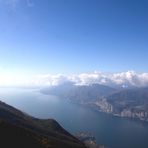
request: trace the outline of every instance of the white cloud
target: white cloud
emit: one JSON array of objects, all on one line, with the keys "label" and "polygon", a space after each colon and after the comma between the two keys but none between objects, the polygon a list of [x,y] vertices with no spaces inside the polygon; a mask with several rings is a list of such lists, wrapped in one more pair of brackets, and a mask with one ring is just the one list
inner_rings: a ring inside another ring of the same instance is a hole
[{"label": "white cloud", "polygon": [[24,75],[19,74],[15,75],[17,74],[2,74],[1,72],[0,77],[0,87],[16,86],[22,86],[23,85],[24,86],[29,84],[30,82],[29,78],[30,80],[30,78]]},{"label": "white cloud", "polygon": [[14,75],[8,76],[10,75],[0,75],[0,86],[8,86],[10,85],[32,87],[54,86],[67,82],[71,82],[77,85],[88,85],[96,83],[111,86],[119,86],[117,85],[124,86],[138,86],[136,87],[148,86],[148,73],[137,73],[133,71],[126,71],[128,72],[114,73],[108,73],[98,72],[84,73],[75,75],[71,75],[67,76],[62,74],[52,75],[49,74],[45,75],[29,76],[25,77],[25,76]]},{"label": "white cloud", "polygon": [[49,74],[47,75],[42,75],[34,76],[32,80],[31,81],[31,85],[42,86],[53,86],[61,84],[67,81],[70,81],[67,79],[69,78],[65,76],[60,74],[55,75],[51,75]]},{"label": "white cloud", "polygon": [[56,75],[46,75],[38,76],[31,82],[42,86],[46,85],[44,86],[51,85],[49,86],[57,85],[61,84],[65,82],[71,82],[76,84],[77,85],[88,85],[96,83],[111,86],[115,86],[119,85],[128,86],[138,86],[136,87],[148,86],[148,73],[137,73],[133,71],[126,71],[128,72],[114,73],[104,73],[100,72],[84,73],[76,75],[72,75],[68,76],[60,74]]}]

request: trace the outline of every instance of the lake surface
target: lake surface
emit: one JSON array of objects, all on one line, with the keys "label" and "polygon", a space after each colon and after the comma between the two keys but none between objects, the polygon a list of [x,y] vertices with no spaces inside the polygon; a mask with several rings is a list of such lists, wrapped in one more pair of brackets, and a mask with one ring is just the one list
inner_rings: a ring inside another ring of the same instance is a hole
[{"label": "lake surface", "polygon": [[60,99],[55,96],[46,95],[42,94],[37,90],[33,89],[16,89],[0,88],[0,100],[5,102],[20,109],[25,112],[39,118],[53,118],[57,120],[65,129],[74,134],[81,131],[91,132],[95,136],[98,143],[106,145],[109,148],[148,148],[148,123],[121,118],[115,117],[104,113],[100,113],[92,110],[92,109],[75,104],[69,102],[64,100],[65,99]]}]

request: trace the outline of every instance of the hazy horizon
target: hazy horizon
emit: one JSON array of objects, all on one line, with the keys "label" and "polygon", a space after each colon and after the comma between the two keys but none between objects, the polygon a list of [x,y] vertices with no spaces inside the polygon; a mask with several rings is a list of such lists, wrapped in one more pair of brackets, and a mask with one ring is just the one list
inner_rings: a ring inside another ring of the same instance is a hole
[{"label": "hazy horizon", "polygon": [[68,81],[78,84],[91,84],[95,82],[101,84],[109,85],[114,84],[138,86],[148,86],[148,68],[146,64],[147,62],[148,48],[148,28],[147,30],[148,22],[147,16],[148,14],[148,2],[136,0],[136,1],[129,0],[121,1],[115,0],[111,1],[93,0],[76,0],[72,1],[66,0],[13,0],[0,0],[0,17],[1,21],[0,30],[0,86],[33,86],[56,85]]}]

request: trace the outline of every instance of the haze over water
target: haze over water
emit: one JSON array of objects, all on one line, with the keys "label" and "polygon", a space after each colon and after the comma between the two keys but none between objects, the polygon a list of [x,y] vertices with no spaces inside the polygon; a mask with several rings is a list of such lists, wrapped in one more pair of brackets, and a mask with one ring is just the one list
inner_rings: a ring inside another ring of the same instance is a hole
[{"label": "haze over water", "polygon": [[98,143],[103,144],[111,148],[148,148],[148,139],[147,141],[148,133],[148,123],[121,118],[115,117],[104,113],[100,113],[90,109],[91,108],[84,107],[77,104],[74,104],[63,99],[57,98],[56,96],[48,95],[41,94],[37,89],[22,89],[0,88],[0,96],[1,100],[20,109],[25,112],[33,116],[40,118],[53,118],[57,120],[65,129],[74,134],[81,131],[84,131],[92,133],[95,136]]}]

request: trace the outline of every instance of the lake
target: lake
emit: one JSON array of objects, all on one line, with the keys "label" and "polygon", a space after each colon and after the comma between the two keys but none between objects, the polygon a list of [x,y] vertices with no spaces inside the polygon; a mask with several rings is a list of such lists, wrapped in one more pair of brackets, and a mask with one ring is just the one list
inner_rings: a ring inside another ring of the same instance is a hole
[{"label": "lake", "polygon": [[63,99],[61,99],[55,96],[41,94],[38,90],[34,89],[22,89],[0,88],[0,100],[5,102],[31,115],[40,118],[53,118],[57,120],[65,129],[73,134],[78,133],[76,132],[84,131],[92,133],[96,137],[97,143],[103,144],[110,148],[148,148],[148,123],[126,119],[124,118],[114,117],[108,114],[98,112],[86,107],[76,104],[74,104]]}]

